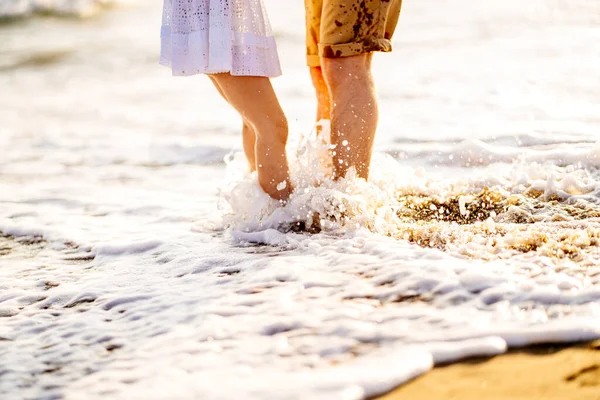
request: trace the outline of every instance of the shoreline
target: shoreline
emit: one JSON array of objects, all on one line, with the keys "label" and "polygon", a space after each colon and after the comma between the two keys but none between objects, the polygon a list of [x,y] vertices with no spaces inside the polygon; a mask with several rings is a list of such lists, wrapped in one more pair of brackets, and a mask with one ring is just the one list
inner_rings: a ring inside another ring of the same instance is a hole
[{"label": "shoreline", "polygon": [[371,398],[375,400],[435,399],[446,400],[499,400],[503,399],[520,400],[564,400],[568,399],[587,400],[600,400],[600,339],[596,341],[566,345],[562,344],[554,344],[538,345],[510,350],[506,354],[487,358],[470,358],[457,363],[440,366],[384,395]]}]

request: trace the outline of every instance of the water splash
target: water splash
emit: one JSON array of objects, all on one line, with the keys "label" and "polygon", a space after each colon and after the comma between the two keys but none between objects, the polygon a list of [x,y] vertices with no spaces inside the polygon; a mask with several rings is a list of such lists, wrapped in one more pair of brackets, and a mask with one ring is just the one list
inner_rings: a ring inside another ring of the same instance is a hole
[{"label": "water splash", "polygon": [[[402,164],[387,154],[374,154],[370,181],[358,178],[352,170],[345,179],[337,181],[330,179],[331,162],[328,151],[329,125],[323,124],[319,136],[314,132],[300,140],[297,150],[290,156],[295,192],[284,207],[269,198],[259,189],[255,176],[247,172],[242,153],[228,159],[228,183],[222,192],[225,227],[246,233],[270,230],[316,233],[321,232],[338,235],[358,229],[367,229],[371,232],[415,243],[424,247],[437,248],[458,256],[488,260],[531,254],[550,258],[558,262],[566,260],[584,265],[593,265],[600,256],[600,207],[596,194],[600,188],[600,172],[593,166],[543,162],[503,164],[497,168],[483,170],[479,177],[467,179],[457,177],[441,180],[421,168],[412,168]],[[236,235],[242,240],[263,242],[266,236]]]}]

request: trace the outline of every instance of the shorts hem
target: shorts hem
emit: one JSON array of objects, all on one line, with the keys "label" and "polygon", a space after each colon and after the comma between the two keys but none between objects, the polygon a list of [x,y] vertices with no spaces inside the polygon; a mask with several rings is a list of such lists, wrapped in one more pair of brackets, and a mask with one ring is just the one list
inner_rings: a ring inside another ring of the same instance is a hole
[{"label": "shorts hem", "polygon": [[383,38],[368,38],[360,41],[340,44],[325,44],[321,43],[318,45],[319,51],[319,56],[327,58],[340,58],[347,57],[374,52],[392,52],[392,45],[391,40]]}]

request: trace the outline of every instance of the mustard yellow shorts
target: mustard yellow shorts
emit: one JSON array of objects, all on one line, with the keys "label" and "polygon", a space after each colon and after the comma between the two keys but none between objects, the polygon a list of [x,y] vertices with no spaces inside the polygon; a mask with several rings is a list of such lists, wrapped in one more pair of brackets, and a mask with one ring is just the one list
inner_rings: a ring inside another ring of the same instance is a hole
[{"label": "mustard yellow shorts", "polygon": [[307,62],[309,66],[320,66],[320,57],[331,58],[345,57],[377,51],[388,52],[392,49],[391,40],[399,18],[402,0],[305,0],[307,32],[306,36]]}]

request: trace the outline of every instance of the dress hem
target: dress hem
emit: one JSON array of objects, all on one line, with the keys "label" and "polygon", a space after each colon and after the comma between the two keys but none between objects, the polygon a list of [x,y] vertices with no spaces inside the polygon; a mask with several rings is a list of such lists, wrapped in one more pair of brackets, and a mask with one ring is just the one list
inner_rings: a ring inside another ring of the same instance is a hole
[{"label": "dress hem", "polygon": [[159,65],[163,66],[170,69],[173,77],[187,77],[199,75],[211,75],[229,73],[233,76],[250,76],[257,77],[276,78],[282,76],[281,70],[276,73],[270,74],[248,73],[241,73],[233,71],[230,69],[226,70],[214,71],[206,71],[200,70],[192,72],[178,72],[173,69],[171,63],[168,61],[163,61],[159,61]]},{"label": "dress hem", "polygon": [[217,43],[211,44],[209,38],[209,32],[205,30],[200,30],[187,33],[173,33],[169,26],[163,26],[161,30],[161,51],[160,64],[172,69],[172,76],[190,76],[202,74],[230,73],[234,76],[253,76],[276,77],[282,75],[274,36],[260,36],[246,33],[234,32]]}]

